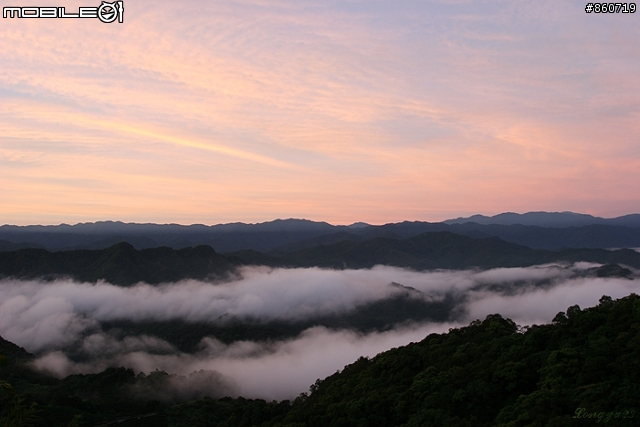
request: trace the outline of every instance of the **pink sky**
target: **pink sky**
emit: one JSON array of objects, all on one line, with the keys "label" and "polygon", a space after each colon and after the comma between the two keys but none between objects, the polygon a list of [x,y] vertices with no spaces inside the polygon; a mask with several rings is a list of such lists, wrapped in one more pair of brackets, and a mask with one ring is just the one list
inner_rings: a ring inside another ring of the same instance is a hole
[{"label": "pink sky", "polygon": [[[341,224],[362,221],[376,224],[406,220],[437,220],[480,213],[491,215],[505,211],[574,211],[609,217],[640,211],[640,14],[585,14],[585,2],[529,1],[332,1],[320,0],[164,1],[124,0],[124,23],[105,24],[95,19],[1,19],[0,31],[0,224],[51,224],[106,220],[216,224],[235,221],[256,222],[295,217]],[[66,6],[69,12],[82,6],[99,6],[99,1],[1,0],[3,6]]]}]

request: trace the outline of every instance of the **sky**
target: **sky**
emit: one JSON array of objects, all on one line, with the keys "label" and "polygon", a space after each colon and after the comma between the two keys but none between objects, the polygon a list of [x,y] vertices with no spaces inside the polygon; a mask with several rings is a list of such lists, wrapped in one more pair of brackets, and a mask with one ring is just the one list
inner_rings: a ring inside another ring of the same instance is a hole
[{"label": "sky", "polygon": [[[361,221],[376,224],[406,220],[436,221],[479,213],[491,215],[506,211],[572,211],[612,217],[640,211],[640,18],[640,14],[586,14],[584,1],[267,0],[209,1],[124,0],[124,23],[103,23],[96,19],[0,19],[0,224],[52,224],[110,220],[183,224],[269,221],[278,218],[303,218],[345,224]],[[4,6],[65,6],[69,14],[81,7],[99,7],[97,0],[0,0]]]}]

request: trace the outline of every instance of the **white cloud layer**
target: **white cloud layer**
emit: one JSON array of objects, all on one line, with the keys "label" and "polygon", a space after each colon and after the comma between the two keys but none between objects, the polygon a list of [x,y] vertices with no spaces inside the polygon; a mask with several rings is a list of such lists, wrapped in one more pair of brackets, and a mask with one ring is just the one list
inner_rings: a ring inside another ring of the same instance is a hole
[{"label": "white cloud layer", "polygon": [[[618,299],[639,290],[640,281],[617,278],[594,278],[583,273],[595,264],[580,263],[572,266],[553,265],[486,270],[416,272],[397,268],[379,266],[369,270],[347,270],[246,268],[239,279],[221,284],[188,281],[157,286],[141,284],[126,289],[106,283],[89,284],[67,281],[45,282],[5,280],[0,283],[0,336],[41,355],[34,366],[60,376],[76,373],[98,372],[110,366],[124,366],[147,373],[158,369],[184,377],[171,379],[171,393],[164,397],[170,400],[175,393],[190,396],[238,395],[271,399],[293,398],[316,380],[331,374],[362,356],[372,356],[390,348],[421,340],[430,333],[440,333],[497,312],[521,325],[549,323],[556,313],[576,304],[585,307],[596,305],[603,294]],[[330,330],[320,326],[308,329],[295,338],[274,342],[238,341],[227,345],[212,337],[203,337],[198,353],[188,354],[179,351],[171,344],[151,335],[116,337],[101,330],[100,322],[113,320],[150,321],[180,320],[188,322],[217,321],[221,317],[257,321],[283,320],[293,322],[318,316],[347,313],[365,304],[385,299],[402,289],[389,285],[393,282],[412,287],[437,300],[452,294],[457,304],[454,310],[457,316],[448,323],[430,323],[399,326],[390,331],[364,334],[346,330]],[[73,362],[69,357],[71,348],[84,355],[85,362]]]}]

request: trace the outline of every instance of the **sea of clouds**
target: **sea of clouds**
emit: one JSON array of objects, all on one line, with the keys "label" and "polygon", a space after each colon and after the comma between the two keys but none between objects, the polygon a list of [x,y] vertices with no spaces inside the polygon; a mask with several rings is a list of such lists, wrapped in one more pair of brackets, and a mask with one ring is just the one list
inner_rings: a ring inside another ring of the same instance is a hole
[{"label": "sea of clouds", "polygon": [[[110,366],[124,366],[146,374],[158,369],[181,376],[171,378],[171,393],[189,397],[206,395],[217,397],[227,395],[269,399],[290,399],[307,390],[316,379],[328,376],[362,356],[372,357],[385,350],[421,340],[430,333],[441,333],[497,312],[521,325],[549,323],[557,313],[576,303],[583,308],[596,305],[602,295],[620,298],[640,290],[640,279],[598,278],[584,273],[597,264],[578,263],[571,265],[547,265],[522,268],[502,268],[483,271],[473,270],[419,272],[384,266],[361,270],[244,268],[236,279],[218,284],[189,280],[154,286],[142,283],[131,287],[121,287],[102,282],[92,284],[63,280],[49,282],[39,281],[5,280],[0,282],[0,336],[37,354],[34,367],[61,377],[75,373],[99,372]],[[361,333],[351,330],[333,330],[317,326],[306,330],[296,337],[280,341],[223,343],[214,337],[203,337],[198,352],[190,354],[179,351],[170,343],[147,335],[116,337],[101,330],[101,321],[172,321],[224,323],[230,319],[255,322],[284,321],[294,322],[321,316],[346,314],[364,305],[391,297],[405,289],[391,283],[413,288],[433,302],[452,295],[457,304],[449,321],[403,324],[384,332]],[[82,362],[70,360],[68,350],[72,347],[86,356]]]}]

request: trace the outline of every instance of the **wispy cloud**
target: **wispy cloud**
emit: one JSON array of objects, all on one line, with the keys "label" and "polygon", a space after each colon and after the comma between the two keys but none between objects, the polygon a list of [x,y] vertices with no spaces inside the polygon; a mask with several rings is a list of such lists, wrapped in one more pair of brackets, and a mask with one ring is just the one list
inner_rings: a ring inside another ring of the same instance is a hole
[{"label": "wispy cloud", "polygon": [[[631,185],[638,170],[637,134],[640,99],[631,88],[638,71],[637,26],[627,14],[589,15],[578,4],[550,2],[369,2],[222,1],[213,3],[128,1],[124,24],[103,24],[94,20],[3,19],[0,34],[3,63],[0,72],[0,175],[7,186],[21,188],[20,195],[3,191],[3,223],[55,222],[69,214],[83,220],[110,219],[189,222],[260,221],[282,216],[308,217],[336,222],[435,219],[477,212],[492,213],[504,210],[578,210],[606,216],[639,210],[637,189]],[[28,159],[37,159],[41,176],[63,176],[68,169],[78,178],[60,190],[70,197],[48,198],[47,179],[34,181]],[[109,182],[109,189],[83,187],[82,182]],[[96,196],[90,207],[77,206],[72,201]],[[126,208],[134,198],[146,199],[146,203]],[[142,165],[135,174],[123,174],[136,163]],[[87,4],[79,0],[66,3],[70,9]],[[172,196],[163,198],[161,187]]]}]

